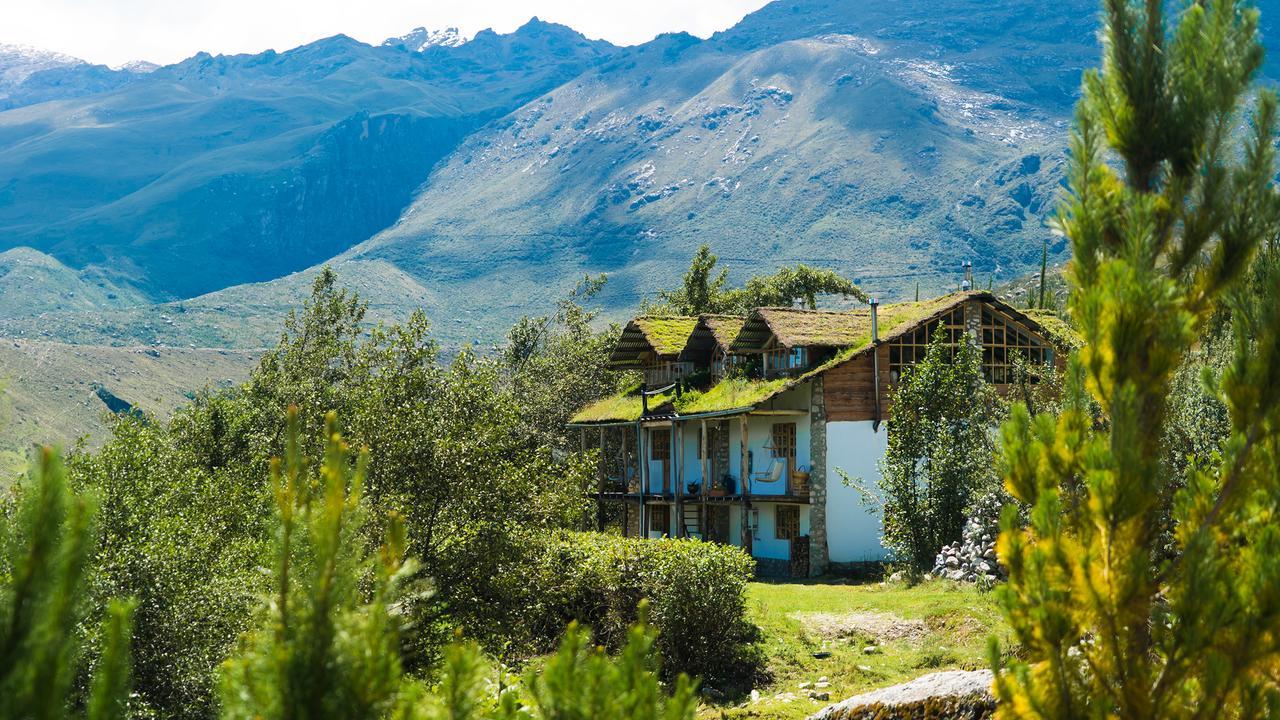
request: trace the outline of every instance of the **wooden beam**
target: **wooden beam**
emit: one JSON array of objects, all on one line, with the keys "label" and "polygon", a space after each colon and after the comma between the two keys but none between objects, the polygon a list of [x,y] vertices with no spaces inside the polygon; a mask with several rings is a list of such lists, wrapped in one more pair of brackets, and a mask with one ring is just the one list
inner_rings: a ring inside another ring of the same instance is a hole
[{"label": "wooden beam", "polygon": [[711,463],[708,451],[707,422],[705,418],[700,421],[700,441],[702,464],[702,480],[700,488],[701,501],[699,523],[699,531],[701,538],[705,541],[708,536],[708,525],[706,500],[711,480]]},{"label": "wooden beam", "polygon": [[674,511],[676,528],[675,537],[680,538],[684,536],[682,511],[683,511],[682,497],[683,469],[682,456],[683,446],[679,440],[681,435],[680,426],[676,421],[672,419],[670,429],[670,448],[672,468],[670,472],[674,486]]},{"label": "wooden beam", "polygon": [[597,466],[598,486],[601,497],[597,504],[597,531],[602,532],[604,529],[605,519],[603,493],[605,489],[607,454],[606,449],[606,437],[604,427],[599,428],[599,435],[600,457]]},{"label": "wooden beam", "polygon": [[759,409],[749,411],[748,415],[761,416],[800,416],[807,415],[809,411],[803,410],[773,409]]},{"label": "wooden beam", "polygon": [[742,500],[742,512],[741,533],[742,547],[748,555],[752,555],[752,533],[749,527],[750,515],[749,486],[750,477],[749,456],[749,442],[748,419],[746,415],[739,416],[740,432],[740,465],[741,469],[740,492]]}]

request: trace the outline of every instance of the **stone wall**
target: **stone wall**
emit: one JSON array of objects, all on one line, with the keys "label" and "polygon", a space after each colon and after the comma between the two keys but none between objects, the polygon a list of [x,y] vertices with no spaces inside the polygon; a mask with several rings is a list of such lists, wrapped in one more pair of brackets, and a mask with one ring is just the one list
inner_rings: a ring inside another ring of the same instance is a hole
[{"label": "stone wall", "polygon": [[772,578],[787,578],[791,576],[791,564],[789,560],[770,558],[755,557],[757,577]]},{"label": "stone wall", "polygon": [[809,489],[811,507],[810,512],[810,576],[817,576],[827,573],[828,555],[826,520],[827,476],[827,452],[826,413],[824,395],[824,381],[822,375],[811,380],[810,409],[810,466]]},{"label": "stone wall", "polygon": [[713,478],[718,481],[723,475],[731,472],[729,422],[725,420],[708,422],[708,443],[713,461],[713,472],[717,474]]}]

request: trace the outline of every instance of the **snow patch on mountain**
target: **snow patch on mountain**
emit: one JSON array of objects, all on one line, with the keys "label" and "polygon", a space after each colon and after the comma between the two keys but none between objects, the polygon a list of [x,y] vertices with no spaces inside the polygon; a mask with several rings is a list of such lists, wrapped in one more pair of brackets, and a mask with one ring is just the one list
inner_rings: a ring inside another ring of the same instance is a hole
[{"label": "snow patch on mountain", "polygon": [[112,69],[130,72],[136,74],[148,74],[160,68],[159,64],[143,60],[134,60],[113,68]]},{"label": "snow patch on mountain", "polygon": [[23,45],[0,43],[0,86],[15,86],[22,83],[34,73],[55,68],[87,64],[83,60],[64,54]]},{"label": "snow patch on mountain", "polygon": [[424,27],[418,27],[405,35],[393,38],[389,38],[381,44],[385,47],[394,47],[413,52],[421,52],[431,47],[458,47],[468,42],[460,33],[459,28],[451,27],[440,30],[429,30]]}]

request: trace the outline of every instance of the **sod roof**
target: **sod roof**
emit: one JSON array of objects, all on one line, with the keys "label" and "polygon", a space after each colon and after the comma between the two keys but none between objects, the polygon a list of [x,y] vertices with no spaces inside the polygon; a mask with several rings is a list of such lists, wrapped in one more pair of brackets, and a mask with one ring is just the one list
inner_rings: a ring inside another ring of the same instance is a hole
[{"label": "sod roof", "polygon": [[640,316],[630,321],[625,328],[610,356],[610,365],[616,367],[636,366],[647,354],[652,353],[664,360],[674,360],[684,348],[699,318],[676,316],[667,317],[657,316]]},{"label": "sod roof", "polygon": [[1076,329],[1054,311],[1038,309],[1022,310],[1024,315],[1037,324],[1043,329],[1048,339],[1066,349],[1072,350],[1080,348],[1085,344],[1083,338]]},{"label": "sod roof", "polygon": [[732,351],[736,353],[752,353],[764,350],[772,337],[785,347],[845,347],[870,333],[870,310],[859,310],[843,312],[771,307],[754,309],[748,317],[732,346]]},{"label": "sod roof", "polygon": [[[823,363],[795,377],[764,380],[735,378],[727,379],[704,391],[689,391],[679,397],[667,396],[650,399],[651,412],[669,401],[680,416],[749,410],[873,349],[868,318],[863,334],[852,338],[848,344]],[[883,305],[877,310],[880,342],[892,341],[951,311],[958,305],[969,300],[981,300],[1024,323],[1064,349],[1074,349],[1081,345],[1080,337],[1063,319],[1048,311],[1023,311],[1015,309],[984,290],[954,293],[930,300]],[[608,398],[591,405],[574,416],[570,423],[631,422],[641,418],[641,405],[639,395]]]},{"label": "sod roof", "polygon": [[699,315],[697,323],[680,355],[680,360],[706,364],[710,362],[713,350],[718,347],[726,354],[742,328],[746,318],[740,316],[712,314]]},{"label": "sod roof", "polygon": [[[583,424],[633,422],[641,419],[643,407],[642,400],[637,389],[601,399],[580,410],[569,420],[570,424]],[[671,402],[673,396],[669,393],[649,398],[650,412]]]}]

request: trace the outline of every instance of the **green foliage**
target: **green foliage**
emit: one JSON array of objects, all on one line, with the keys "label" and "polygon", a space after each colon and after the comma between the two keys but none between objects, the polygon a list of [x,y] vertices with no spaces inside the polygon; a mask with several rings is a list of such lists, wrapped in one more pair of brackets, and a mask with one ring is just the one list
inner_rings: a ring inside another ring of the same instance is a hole
[{"label": "green foliage", "polygon": [[[296,409],[290,409],[284,460],[271,463],[271,486],[276,511],[272,593],[263,626],[244,637],[236,654],[223,665],[220,693],[223,718],[376,718],[388,715],[397,700],[401,677],[397,626],[388,609],[395,585],[413,569],[404,559],[405,535],[403,521],[393,513],[376,563],[366,552],[361,534],[368,514],[361,497],[368,467],[368,453],[361,453],[353,471],[349,448],[338,432],[333,414],[326,419],[324,460],[315,479],[309,475],[299,447],[299,421]],[[364,603],[360,583],[372,583],[371,602]]]},{"label": "green foliage", "polygon": [[235,458],[237,442],[232,429],[245,422],[244,408],[230,398],[206,395],[178,415],[169,428],[127,417],[115,422],[112,439],[96,454],[76,456],[71,467],[75,484],[101,498],[96,549],[90,580],[90,598],[96,616],[105,615],[109,597],[135,596],[139,604],[134,619],[134,682],[138,705],[169,717],[208,717],[212,705],[216,667],[232,648],[236,637],[247,629],[255,599],[268,590],[267,579],[256,569],[266,564],[270,506],[264,482],[254,480]]},{"label": "green foliage", "polygon": [[643,623],[644,606],[640,607],[641,622],[631,628],[616,660],[609,659],[602,648],[592,646],[590,633],[572,622],[557,652],[538,673],[531,673],[527,680],[532,716],[548,720],[592,720],[596,718],[615,718],[679,720],[693,717],[697,707],[693,684],[684,673],[676,677],[672,696],[666,699],[660,684],[654,649],[660,638]]},{"label": "green foliage", "polygon": [[897,560],[927,571],[942,546],[960,540],[968,507],[979,492],[994,484],[992,465],[997,402],[992,388],[983,380],[980,354],[975,344],[965,339],[953,347],[940,331],[932,337],[925,359],[906,369],[892,398],[887,451],[880,463],[881,473],[879,492],[863,492],[880,502],[883,522],[883,542]]},{"label": "green foliage", "polygon": [[[1189,4],[1170,28],[1163,3],[1106,2],[1103,70],[1086,76],[1072,139],[1069,194],[1059,220],[1074,249],[1070,310],[1087,342],[1069,366],[1063,412],[1056,418],[1016,406],[1004,430],[1004,481],[1015,498],[1031,506],[1029,527],[1021,530],[1007,509],[999,552],[1011,575],[999,594],[1024,656],[1003,669],[994,647],[1000,718],[1261,718],[1280,714],[1275,635],[1280,629],[1280,534],[1275,523],[1280,503],[1280,272],[1267,256],[1255,263],[1260,247],[1280,226],[1280,211],[1273,182],[1276,97],[1260,91],[1250,131],[1237,147],[1237,111],[1261,62],[1256,9],[1228,1]],[[1225,408],[1228,423],[1223,441],[1194,451],[1171,509],[1174,547],[1168,558],[1154,563],[1168,517],[1161,509],[1177,476],[1166,457],[1176,376],[1216,308],[1229,308],[1233,341],[1221,373],[1201,373],[1207,387]],[[1094,423],[1087,410],[1096,401],[1105,421]],[[1108,148],[1124,171],[1108,163]]]},{"label": "green foliage", "polygon": [[748,679],[759,661],[754,647],[755,629],[745,618],[745,589],[754,572],[754,561],[737,547],[695,541],[651,540],[592,533],[562,533],[548,548],[530,582],[538,592],[526,616],[532,633],[544,643],[552,642],[566,624],[576,620],[594,629],[597,641],[612,649],[625,645],[631,623],[645,619],[640,607],[647,600],[651,607],[650,619],[658,632],[657,646],[668,674],[688,673],[721,687]]},{"label": "green foliage", "polygon": [[[80,624],[84,619],[83,595],[85,568],[92,545],[92,522],[96,504],[68,492],[63,465],[57,453],[45,447],[33,467],[17,505],[0,515],[0,718],[56,719],[73,716],[72,707],[86,698],[76,696],[76,669],[83,653]],[[113,602],[104,629],[106,638],[88,697],[86,717],[93,720],[125,717],[129,688],[131,603]]]},{"label": "green foliage", "polygon": [[528,673],[523,687],[487,660],[476,643],[456,641],[444,650],[435,685],[429,688],[405,675],[400,662],[401,613],[397,612],[398,589],[413,572],[414,562],[406,559],[406,529],[401,517],[390,514],[384,543],[374,557],[362,537],[369,509],[362,495],[370,455],[363,451],[353,466],[350,449],[336,429],[335,416],[327,417],[325,458],[314,478],[302,456],[297,409],[290,409],[284,460],[271,462],[271,486],[276,510],[272,583],[257,629],[244,636],[236,653],[223,664],[220,691],[223,718],[402,718],[406,720],[584,720],[607,717],[628,720],[689,720],[695,711],[694,684],[681,674],[669,699],[660,684],[654,650],[657,635],[642,622],[630,630],[616,660],[590,645],[590,634],[572,623],[555,653],[542,667]]},{"label": "green foliage", "polygon": [[816,309],[818,295],[834,295],[866,301],[868,297],[854,282],[834,271],[800,264],[780,268],[775,274],[750,277],[740,289],[727,287],[727,269],[715,270],[718,260],[707,245],[701,245],[694,257],[679,289],[659,291],[656,304],[643,303],[642,307],[645,313],[691,316],[707,313],[745,314],[755,307],[790,306],[802,300],[809,309]]},{"label": "green foliage", "polygon": [[598,314],[583,307],[581,303],[591,300],[604,287],[605,277],[585,277],[570,297],[560,301],[554,315],[532,318],[525,316],[511,330],[501,357],[504,368],[505,384],[510,389],[511,401],[520,412],[520,435],[539,445],[567,450],[576,448],[575,438],[565,433],[565,425],[575,411],[594,400],[617,392],[630,379],[607,366],[609,354],[619,335],[619,328],[613,327],[598,332],[592,326]]}]

